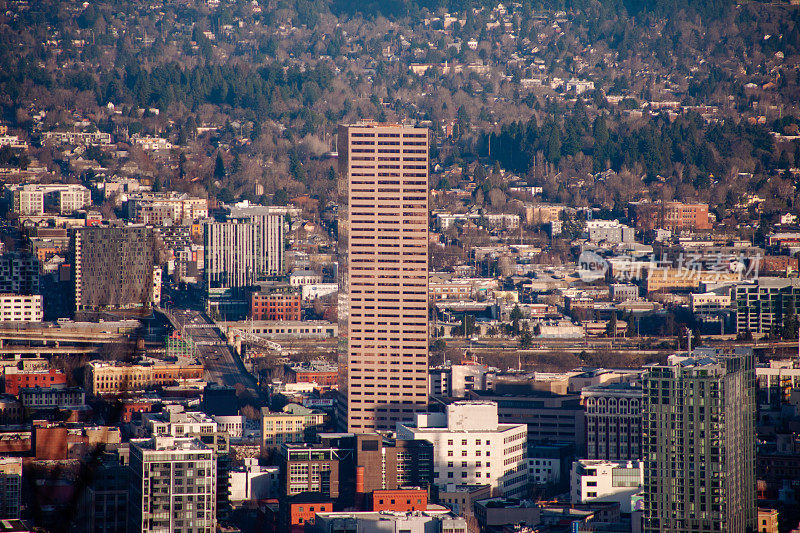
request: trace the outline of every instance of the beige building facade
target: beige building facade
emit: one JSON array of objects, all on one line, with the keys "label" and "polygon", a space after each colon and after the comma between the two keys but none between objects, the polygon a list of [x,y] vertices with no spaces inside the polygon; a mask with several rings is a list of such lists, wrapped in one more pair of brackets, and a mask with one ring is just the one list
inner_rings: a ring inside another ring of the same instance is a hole
[{"label": "beige building facade", "polygon": [[346,345],[340,359],[340,392],[347,405],[340,406],[347,423],[347,431],[357,433],[394,429],[397,422],[411,421],[415,413],[424,411],[427,403],[428,331],[428,129],[399,125],[363,123],[339,127],[338,138],[340,198],[346,200],[339,210],[340,266],[340,332],[346,335]]}]

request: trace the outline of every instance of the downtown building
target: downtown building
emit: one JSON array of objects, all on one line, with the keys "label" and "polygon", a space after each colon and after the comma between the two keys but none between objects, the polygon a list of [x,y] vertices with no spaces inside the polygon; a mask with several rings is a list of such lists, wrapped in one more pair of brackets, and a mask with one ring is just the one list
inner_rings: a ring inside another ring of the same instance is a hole
[{"label": "downtown building", "polygon": [[145,308],[160,304],[161,284],[161,269],[159,265],[159,246],[157,237],[151,228],[140,226],[120,227],[87,227],[76,229],[73,238],[73,278],[75,286],[75,311],[98,311]]},{"label": "downtown building", "polygon": [[340,208],[338,230],[339,234],[340,330],[347,340],[340,357],[340,422],[347,431],[357,433],[393,430],[397,422],[406,422],[427,408],[428,381],[428,129],[399,125],[365,123],[339,127],[338,136]]},{"label": "downtown building", "polygon": [[723,354],[720,349],[700,348],[690,353],[677,354],[669,357],[667,364],[650,366],[643,379],[644,532],[697,533],[743,533],[754,530],[756,525],[755,430],[756,407],[754,357],[751,349],[737,349],[733,355]]},{"label": "downtown building", "polygon": [[168,436],[157,436],[149,439],[132,439],[130,443],[130,481],[128,511],[128,533],[152,533],[168,531],[176,533],[214,533],[216,526],[216,510],[217,478],[214,449],[197,438],[179,438]]},{"label": "downtown building", "polygon": [[642,387],[640,383],[632,382],[619,382],[586,387],[581,390],[581,401],[585,408],[586,430],[586,458],[592,460],[625,461],[637,461],[641,459],[642,435]]},{"label": "downtown building", "polygon": [[528,488],[527,429],[525,424],[500,424],[498,417],[498,406],[494,402],[461,400],[448,405],[446,413],[417,414],[413,423],[397,423],[397,438],[401,440],[426,440],[433,444],[433,483],[440,490],[446,490],[449,484],[487,484],[497,493],[506,497],[521,497]]},{"label": "downtown building", "polygon": [[247,206],[233,206],[225,220],[205,223],[204,236],[204,272],[208,311],[233,319],[246,316],[249,306],[249,293],[258,282],[270,280],[284,273],[284,246],[286,207]]},{"label": "downtown building", "polygon": [[800,304],[800,278],[759,277],[755,282],[736,285],[732,290],[733,300],[732,304],[736,313],[737,331],[741,333],[749,331],[754,334],[764,334],[779,333],[784,324],[784,320],[789,318],[796,313]]}]

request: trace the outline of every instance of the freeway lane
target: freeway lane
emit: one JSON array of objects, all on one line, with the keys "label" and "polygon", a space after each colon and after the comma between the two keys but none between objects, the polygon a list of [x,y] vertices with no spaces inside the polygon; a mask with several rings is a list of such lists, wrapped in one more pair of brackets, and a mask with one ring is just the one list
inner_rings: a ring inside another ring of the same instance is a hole
[{"label": "freeway lane", "polygon": [[257,388],[255,379],[245,371],[241,363],[228,346],[223,338],[210,320],[201,312],[193,310],[181,310],[177,309],[170,312],[177,323],[176,326],[183,327],[186,335],[192,339],[197,347],[199,357],[205,368],[205,379],[222,385],[233,386],[240,384],[257,396]]}]

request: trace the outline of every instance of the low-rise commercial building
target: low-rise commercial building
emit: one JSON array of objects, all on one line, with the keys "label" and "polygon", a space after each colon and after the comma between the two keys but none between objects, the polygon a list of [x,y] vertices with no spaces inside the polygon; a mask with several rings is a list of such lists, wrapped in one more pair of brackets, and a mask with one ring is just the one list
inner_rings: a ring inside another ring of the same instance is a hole
[{"label": "low-rise commercial building", "polygon": [[316,361],[285,364],[284,371],[287,382],[293,383],[312,382],[322,386],[335,386],[338,382],[338,365],[336,364],[318,360]]},{"label": "low-rise commercial building", "polygon": [[301,292],[295,288],[287,286],[283,288],[279,287],[256,291],[251,294],[251,300],[250,304],[251,318],[255,321],[299,321],[301,318]]},{"label": "low-rise commercial building", "polygon": [[24,408],[31,410],[50,409],[54,408],[67,410],[72,409],[77,409],[85,406],[85,393],[83,389],[79,387],[71,387],[67,388],[55,387],[39,388],[41,387],[27,387],[20,390],[19,395],[20,401]]},{"label": "low-rise commercial building", "polygon": [[92,361],[87,364],[85,378],[85,385],[90,393],[99,395],[108,394],[122,394],[159,386],[168,386],[201,381],[204,370],[203,366],[197,361],[184,365],[168,363],[154,360],[138,364],[128,364],[103,361]]},{"label": "low-rise commercial building", "polygon": [[454,515],[448,511],[438,511],[427,510],[422,512],[330,512],[317,513],[311,533],[357,533],[369,531],[371,533],[394,533],[398,532],[417,533],[440,532],[445,533],[465,533],[469,532],[466,519]]},{"label": "low-rise commercial building", "polygon": [[482,530],[491,527],[496,527],[508,525],[518,525],[535,526],[541,523],[541,511],[534,501],[525,500],[498,498],[485,499],[475,502],[475,516]]},{"label": "low-rise commercial building", "polygon": [[21,369],[15,366],[4,367],[4,375],[5,393],[17,396],[21,389],[29,387],[66,387],[66,375],[62,372],[55,369],[41,370],[29,370]]},{"label": "low-rise commercial building", "polygon": [[597,502],[614,502],[619,504],[621,512],[626,513],[632,512],[632,496],[639,492],[643,484],[643,463],[639,461],[618,462],[598,460],[581,460],[573,463],[571,475],[571,495],[572,503],[581,504]]}]

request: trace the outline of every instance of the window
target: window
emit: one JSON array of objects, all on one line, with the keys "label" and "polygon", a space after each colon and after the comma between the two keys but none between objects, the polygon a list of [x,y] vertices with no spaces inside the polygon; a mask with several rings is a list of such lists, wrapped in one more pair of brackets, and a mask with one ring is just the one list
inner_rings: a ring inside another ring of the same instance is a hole
[{"label": "window", "polygon": [[591,498],[593,497],[597,497],[597,492],[587,492],[587,497]]}]

